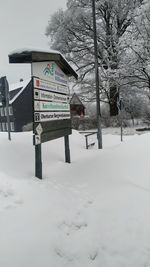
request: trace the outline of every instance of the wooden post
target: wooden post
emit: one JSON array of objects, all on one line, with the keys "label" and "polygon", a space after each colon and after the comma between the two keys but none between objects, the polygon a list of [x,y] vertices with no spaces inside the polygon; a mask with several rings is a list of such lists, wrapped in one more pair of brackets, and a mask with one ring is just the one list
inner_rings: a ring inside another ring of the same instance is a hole
[{"label": "wooden post", "polygon": [[40,179],[42,179],[42,161],[41,144],[37,144],[39,145],[35,145],[35,176]]},{"label": "wooden post", "polygon": [[71,163],[70,154],[69,138],[69,137],[67,134],[65,137],[64,135],[65,149],[65,162],[70,163]]}]

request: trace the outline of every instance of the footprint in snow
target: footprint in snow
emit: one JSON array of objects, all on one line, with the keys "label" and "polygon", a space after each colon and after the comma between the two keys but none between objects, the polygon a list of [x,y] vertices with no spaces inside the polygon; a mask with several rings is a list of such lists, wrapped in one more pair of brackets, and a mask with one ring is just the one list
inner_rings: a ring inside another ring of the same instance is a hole
[{"label": "footprint in snow", "polygon": [[22,204],[23,202],[23,200],[17,196],[16,192],[9,186],[5,185],[3,185],[2,187],[1,185],[0,194],[0,211],[5,210],[5,209],[8,210],[14,208],[18,205]]}]

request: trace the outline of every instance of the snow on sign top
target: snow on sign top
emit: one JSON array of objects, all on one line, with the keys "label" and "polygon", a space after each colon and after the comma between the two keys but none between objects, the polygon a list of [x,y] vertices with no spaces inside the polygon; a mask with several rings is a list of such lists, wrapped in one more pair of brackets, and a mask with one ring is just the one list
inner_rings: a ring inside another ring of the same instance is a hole
[{"label": "snow on sign top", "polygon": [[67,76],[74,76],[77,80],[78,76],[77,73],[75,71],[63,56],[60,52],[53,50],[33,49],[29,48],[23,48],[25,49],[20,49],[12,51],[9,55],[9,63],[30,63],[37,62],[52,61],[56,62],[56,63]]},{"label": "snow on sign top", "polygon": [[50,49],[47,50],[40,48],[28,47],[30,48],[26,48],[16,49],[10,52],[8,56],[10,56],[14,54],[20,54],[26,52],[34,52],[32,51],[37,52],[50,53],[61,54],[62,56],[63,58],[63,56],[59,51]]}]

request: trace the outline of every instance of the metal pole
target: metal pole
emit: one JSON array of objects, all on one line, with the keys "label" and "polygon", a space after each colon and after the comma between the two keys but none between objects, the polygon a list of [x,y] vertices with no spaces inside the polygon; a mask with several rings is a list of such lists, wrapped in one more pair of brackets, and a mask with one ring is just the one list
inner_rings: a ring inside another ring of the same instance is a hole
[{"label": "metal pole", "polygon": [[98,61],[98,57],[97,40],[97,36],[96,19],[95,4],[95,0],[92,0],[92,5],[93,21],[94,40],[94,46],[95,62],[95,73],[96,89],[96,96],[97,112],[97,126],[98,134],[97,132],[98,145],[98,149],[102,149],[102,138],[101,123],[101,119],[100,102],[99,85],[99,78]]},{"label": "metal pole", "polygon": [[67,134],[65,137],[64,135],[65,149],[65,162],[67,163],[71,163],[70,152],[69,140],[69,136]]},{"label": "metal pole", "polygon": [[7,79],[5,77],[5,90],[6,104],[6,115],[7,119],[8,131],[8,138],[11,142],[11,132],[10,134],[11,131],[10,124],[9,109],[9,87]]}]

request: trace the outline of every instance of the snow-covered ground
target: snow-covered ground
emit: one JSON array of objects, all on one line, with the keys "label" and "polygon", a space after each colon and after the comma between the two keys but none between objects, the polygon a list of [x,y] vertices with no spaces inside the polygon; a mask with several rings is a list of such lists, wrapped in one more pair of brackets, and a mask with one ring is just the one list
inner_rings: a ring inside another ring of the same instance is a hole
[{"label": "snow-covered ground", "polygon": [[64,164],[64,148],[63,139],[55,140],[42,145],[43,163],[43,180],[41,181],[34,177],[34,150],[31,133],[18,133],[12,135],[12,141],[8,142],[6,133],[0,133],[0,267],[125,267],[150,267],[150,167],[149,163],[150,145],[150,134],[125,136],[122,144],[119,135],[103,134],[104,150],[97,150],[96,145],[87,150],[85,150],[85,137],[74,131],[70,139],[71,156],[72,164]]}]

